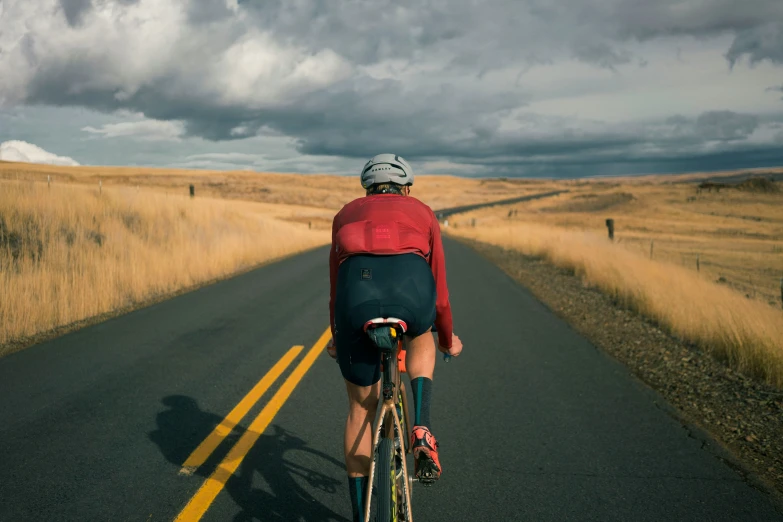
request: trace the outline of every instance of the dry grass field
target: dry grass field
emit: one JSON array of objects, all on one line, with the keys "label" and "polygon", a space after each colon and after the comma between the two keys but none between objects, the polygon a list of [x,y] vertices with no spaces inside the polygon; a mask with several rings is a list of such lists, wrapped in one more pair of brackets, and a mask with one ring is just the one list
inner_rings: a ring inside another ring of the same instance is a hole
[{"label": "dry grass field", "polygon": [[[102,167],[67,167],[0,162],[0,313],[0,353],[36,334],[172,293],[184,288],[231,274],[267,260],[329,242],[332,217],[341,206],[363,194],[357,177],[332,176]],[[468,180],[449,176],[419,176],[413,193],[436,209],[537,192],[539,183]],[[197,198],[189,198],[189,184],[194,184]]]},{"label": "dry grass field", "polygon": [[[244,171],[223,171],[156,169],[133,167],[68,167],[0,162],[0,179],[46,182],[49,176],[53,183],[83,184],[97,188],[100,181],[104,187],[118,186],[143,187],[172,194],[188,194],[190,184],[194,185],[197,198],[201,196],[323,208],[331,210],[331,216],[346,203],[364,194],[357,177],[361,162],[357,163],[357,176],[279,174]],[[544,191],[553,182],[537,180],[482,180],[443,175],[417,175],[412,195],[436,209],[497,200]]]},{"label": "dry grass field", "polygon": [[[696,184],[685,178],[671,184],[667,178],[645,178],[562,182],[571,192],[556,197],[499,208],[487,208],[451,218],[448,232],[544,257],[560,266],[574,270],[584,281],[614,296],[622,304],[640,311],[677,335],[727,359],[734,367],[783,388],[783,315],[780,297],[780,279],[783,275],[783,189],[780,182],[769,186],[766,191],[731,189],[698,192]],[[615,243],[608,241],[605,219],[615,219]]]},{"label": "dry grass field", "polygon": [[[328,242],[332,216],[341,206],[363,194],[355,176],[337,176],[102,167],[62,167],[0,162],[0,296],[0,345],[47,330],[232,273],[276,257]],[[718,354],[746,372],[783,388],[783,314],[780,310],[779,278],[783,276],[783,191],[736,190],[697,191],[698,181],[736,172],[580,180],[467,179],[450,176],[418,176],[413,195],[436,209],[496,200],[558,189],[571,191],[556,197],[451,216],[447,233],[470,237],[540,256],[580,274],[586,283],[603,289],[625,305],[638,310],[681,337]],[[615,243],[606,240],[605,218],[615,219]],[[188,198],[189,184],[195,185],[196,199]]]},{"label": "dry grass field", "polygon": [[59,183],[48,189],[45,183],[0,181],[0,296],[0,354],[4,345],[64,325],[135,304],[206,281],[232,274],[265,261],[330,242],[328,230],[310,230],[307,224],[283,220],[320,209],[190,197],[125,187],[103,187],[101,194],[96,188]]}]

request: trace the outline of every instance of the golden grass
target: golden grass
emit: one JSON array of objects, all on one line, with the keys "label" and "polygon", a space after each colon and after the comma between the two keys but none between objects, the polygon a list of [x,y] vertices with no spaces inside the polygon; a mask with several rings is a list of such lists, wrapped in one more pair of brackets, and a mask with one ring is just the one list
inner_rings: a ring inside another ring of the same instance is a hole
[{"label": "golden grass", "polygon": [[715,284],[682,267],[665,262],[653,261],[593,233],[535,224],[519,224],[514,226],[486,228],[459,228],[449,233],[520,251],[528,255],[541,256],[558,266],[571,269],[586,282],[615,297],[618,303],[636,310],[674,333],[723,358],[741,371],[764,380],[777,387],[783,387],[783,313],[759,302],[749,300],[732,290]]},{"label": "golden grass", "polygon": [[[779,294],[779,278],[783,276],[783,194],[759,194],[730,191],[697,194],[694,184],[624,183],[604,182],[569,183],[572,192],[551,199],[528,202],[511,207],[483,209],[451,218],[448,233],[482,241],[542,257],[559,266],[574,270],[584,281],[615,297],[620,303],[639,311],[676,335],[720,356],[739,370],[783,388],[783,316]],[[605,218],[615,218],[615,243],[607,241]],[[696,255],[700,262],[700,272],[696,271]],[[652,260],[649,247],[654,240]],[[516,210],[516,214],[509,217],[509,210]]]},{"label": "golden grass", "polygon": [[[112,167],[66,167],[0,162],[0,295],[12,297],[0,303],[0,344],[232,273],[265,260],[328,242],[332,216],[343,204],[363,195],[356,176],[338,176]],[[730,191],[696,193],[696,180],[736,172],[566,181],[506,179],[470,179],[447,176],[418,176],[412,194],[436,210],[565,188],[571,193],[510,206],[490,208],[450,217],[447,231],[542,256],[579,273],[582,277],[681,336],[721,356],[744,371],[783,387],[782,326],[778,297],[778,278],[783,276],[783,194],[759,194]],[[605,218],[615,218],[617,243],[606,242]],[[196,185],[196,199],[187,198],[189,183]],[[654,242],[654,261],[649,259],[650,243]],[[98,196],[98,181],[103,184],[103,194]],[[694,271],[698,254],[701,272]],[[44,183],[51,176],[51,190]]]},{"label": "golden grass", "polygon": [[310,230],[307,225],[287,222],[276,219],[303,213],[306,209],[170,195],[131,188],[104,188],[101,195],[96,188],[58,184],[48,189],[45,183],[0,181],[0,296],[0,345],[77,321],[173,292],[185,287],[231,274],[277,257],[328,243],[331,235],[325,230]]},{"label": "golden grass", "polygon": [[[219,171],[145,168],[141,167],[70,167],[4,162],[0,161],[0,179],[45,182],[51,176],[53,186],[64,183],[89,185],[97,188],[99,181],[106,187],[118,186],[143,187],[172,194],[188,194],[190,184],[194,184],[196,196],[314,207],[338,211],[344,204],[364,195],[357,176],[362,163],[357,163],[357,175],[344,176],[311,174],[306,175],[294,174],[262,173],[247,171]],[[445,208],[495,200],[545,191],[553,182],[538,180],[481,180],[442,175],[417,175],[412,195],[435,209]]]},{"label": "golden grass", "polygon": [[[698,255],[701,276],[724,284],[749,297],[780,309],[780,279],[783,275],[783,193],[772,194],[754,193],[731,190],[698,193],[694,183],[654,183],[635,180],[634,183],[606,182],[563,182],[563,187],[572,191],[556,197],[511,206],[486,209],[456,216],[451,219],[459,227],[469,225],[474,218],[481,227],[504,226],[515,223],[534,223],[574,230],[587,230],[606,236],[605,218],[615,219],[615,240],[644,257],[650,258],[651,245],[653,259],[679,265],[696,272]],[[509,209],[516,210],[516,215],[508,218]]]},{"label": "golden grass", "polygon": [[[0,162],[0,296],[0,346],[62,326],[172,293],[195,284],[231,274],[264,261],[329,242],[333,215],[346,203],[364,194],[356,176],[336,176],[117,167],[70,167]],[[448,176],[418,176],[413,194],[436,209],[537,192],[540,182],[511,182],[499,180],[470,180]],[[196,198],[188,197],[190,183],[195,186]]]}]

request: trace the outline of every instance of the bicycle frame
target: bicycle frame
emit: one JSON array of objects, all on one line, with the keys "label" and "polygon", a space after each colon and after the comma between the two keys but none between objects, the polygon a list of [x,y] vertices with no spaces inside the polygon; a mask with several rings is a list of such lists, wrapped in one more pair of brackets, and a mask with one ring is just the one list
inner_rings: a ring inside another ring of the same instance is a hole
[{"label": "bicycle frame", "polygon": [[[375,420],[373,424],[372,457],[365,501],[365,509],[364,520],[370,520],[373,481],[375,476],[376,460],[375,456],[382,438],[389,438],[393,441],[399,437],[402,459],[403,485],[406,503],[406,512],[407,522],[412,522],[411,503],[411,482],[408,475],[406,454],[412,451],[409,444],[411,426],[406,394],[402,385],[398,368],[398,359],[403,351],[403,336],[399,334],[396,353],[386,352],[381,352],[383,369],[381,383],[381,394]],[[395,402],[396,396],[402,391],[403,413],[405,417],[405,433],[403,433]],[[397,446],[393,445],[393,451],[397,452]]]}]

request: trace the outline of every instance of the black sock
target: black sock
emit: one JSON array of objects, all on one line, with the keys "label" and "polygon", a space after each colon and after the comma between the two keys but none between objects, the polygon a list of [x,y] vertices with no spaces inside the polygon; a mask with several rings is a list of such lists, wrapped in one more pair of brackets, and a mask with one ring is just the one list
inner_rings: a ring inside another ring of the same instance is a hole
[{"label": "black sock", "polygon": [[365,501],[368,479],[365,475],[361,477],[348,477],[353,517],[353,522],[364,522]]},{"label": "black sock", "polygon": [[430,403],[432,384],[432,380],[425,377],[411,379],[411,385],[414,402],[414,426],[424,426],[430,429]]}]

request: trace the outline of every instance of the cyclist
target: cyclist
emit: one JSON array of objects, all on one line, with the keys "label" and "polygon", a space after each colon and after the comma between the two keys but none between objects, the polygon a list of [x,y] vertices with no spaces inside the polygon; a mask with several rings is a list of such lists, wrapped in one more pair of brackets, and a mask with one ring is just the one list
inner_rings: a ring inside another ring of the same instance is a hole
[{"label": "cyclist", "polygon": [[345,428],[344,448],[354,520],[361,520],[371,460],[372,439],[371,426],[375,416],[380,393],[380,352],[363,330],[364,322],[377,317],[396,317],[406,321],[406,370],[410,378],[414,407],[414,418],[411,443],[415,460],[414,473],[423,482],[431,482],[440,477],[442,469],[438,456],[438,444],[430,429],[430,401],[436,353],[432,325],[436,327],[440,352],[457,357],[462,349],[462,342],[452,331],[452,317],[446,280],[445,261],[438,221],[430,207],[409,195],[414,178],[410,165],[396,154],[380,154],[367,161],[361,173],[361,183],[367,195],[344,205],[333,221],[330,257],[330,321],[332,332],[329,354],[337,359],[347,387],[349,410]]}]

